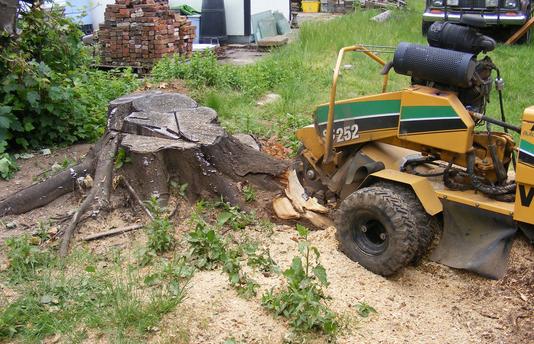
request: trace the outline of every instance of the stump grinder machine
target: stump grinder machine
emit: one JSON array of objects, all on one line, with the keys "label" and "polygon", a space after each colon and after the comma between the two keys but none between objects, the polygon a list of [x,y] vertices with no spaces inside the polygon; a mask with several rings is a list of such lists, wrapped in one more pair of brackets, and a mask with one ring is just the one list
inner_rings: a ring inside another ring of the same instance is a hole
[{"label": "stump grinder machine", "polygon": [[[297,175],[307,194],[337,204],[335,215],[336,234],[341,250],[350,258],[374,273],[388,276],[419,260],[440,235],[439,242],[430,255],[430,259],[452,267],[469,270],[491,278],[499,278],[504,275],[513,237],[521,229],[531,242],[534,238],[534,106],[524,110],[520,127],[507,123],[504,116],[502,93],[504,84],[499,69],[486,54],[495,48],[494,40],[477,32],[478,19],[466,15],[462,23],[436,22],[430,27],[427,38],[429,46],[401,42],[393,52],[393,60],[387,64],[378,54],[385,47],[356,45],[340,49],[334,72],[329,102],[318,106],[314,114],[314,124],[299,129],[295,134],[302,144],[295,168]],[[344,55],[350,52],[362,53],[382,66],[383,84],[381,94],[336,101],[336,88]],[[411,85],[402,91],[387,92],[388,74],[392,68],[396,73],[411,77]],[[501,116],[497,119],[485,114],[492,87],[498,94]],[[515,143],[509,132],[518,132],[519,144]],[[500,131],[493,131],[491,127],[501,127]]]}]

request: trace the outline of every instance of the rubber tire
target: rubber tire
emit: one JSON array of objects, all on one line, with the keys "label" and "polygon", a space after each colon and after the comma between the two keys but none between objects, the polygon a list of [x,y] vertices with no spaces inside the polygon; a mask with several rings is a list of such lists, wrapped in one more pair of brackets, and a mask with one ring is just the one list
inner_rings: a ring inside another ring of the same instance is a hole
[{"label": "rubber tire", "polygon": [[423,36],[427,36],[428,31],[430,27],[433,23],[434,22],[428,22],[422,21],[422,34]]},{"label": "rubber tire", "polygon": [[[368,270],[383,276],[391,276],[399,271],[413,260],[418,248],[419,241],[417,237],[416,220],[412,213],[409,203],[390,188],[372,186],[358,190],[343,200],[335,216],[335,222],[337,230],[336,235],[340,245],[340,249],[352,260],[357,262]],[[372,215],[374,220],[378,221],[384,228],[388,236],[388,244],[384,251],[376,255],[370,255],[362,250],[354,239],[353,230],[357,223],[357,219],[366,213]]]},{"label": "rubber tire", "polygon": [[385,188],[389,188],[393,190],[398,194],[408,203],[412,213],[415,217],[418,241],[418,245],[417,250],[411,263],[416,266],[426,254],[435,238],[442,232],[442,225],[437,217],[429,215],[425,210],[414,191],[408,186],[392,182],[379,182],[373,185],[375,186]]}]

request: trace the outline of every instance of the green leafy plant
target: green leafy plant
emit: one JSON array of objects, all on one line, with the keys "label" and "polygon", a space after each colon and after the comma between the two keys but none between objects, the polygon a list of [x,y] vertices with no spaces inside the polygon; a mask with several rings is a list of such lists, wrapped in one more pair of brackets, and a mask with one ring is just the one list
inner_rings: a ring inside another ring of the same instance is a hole
[{"label": "green leafy plant", "polygon": [[129,163],[131,162],[131,158],[128,156],[127,155],[123,147],[119,148],[115,157],[114,166],[115,170],[117,170],[123,167],[124,164]]},{"label": "green leafy plant", "polygon": [[186,192],[189,185],[188,183],[181,183],[180,185],[179,181],[173,180],[171,180],[170,183],[171,188],[177,192],[177,193],[180,197],[185,198],[186,196]]},{"label": "green leafy plant", "polygon": [[50,231],[52,223],[52,221],[50,220],[39,220],[37,226],[34,231],[33,234],[39,240],[41,244],[51,239]]},{"label": "green leafy plant", "polygon": [[248,276],[246,272],[243,272],[240,261],[242,253],[238,250],[228,250],[225,255],[224,260],[223,271],[227,273],[231,284],[237,291],[239,295],[240,295],[247,299],[251,298],[257,294],[257,290],[259,286],[255,281]]},{"label": "green leafy plant", "polygon": [[196,228],[188,234],[187,240],[190,246],[189,256],[194,265],[198,268],[204,270],[210,270],[222,266],[223,271],[228,275],[229,282],[236,290],[239,295],[247,299],[256,295],[259,287],[258,283],[251,278],[243,269],[242,263],[246,261],[248,266],[260,269],[265,272],[270,272],[277,271],[276,263],[271,259],[270,255],[264,256],[264,252],[257,254],[257,245],[248,244],[235,246],[231,248],[220,234],[202,218],[200,214],[205,210],[206,204],[204,201],[196,204],[196,209],[191,218],[191,222]]},{"label": "green leafy plant", "polygon": [[159,254],[163,253],[171,249],[175,243],[175,239],[173,235],[173,225],[164,213],[164,209],[161,208],[157,197],[152,196],[150,200],[146,203],[147,207],[153,216],[154,218],[146,227],[148,239],[147,247],[149,251]]},{"label": "green leafy plant", "polygon": [[327,298],[322,288],[329,286],[325,269],[318,261],[320,254],[317,248],[310,245],[307,239],[309,232],[307,228],[297,224],[297,231],[300,239],[298,246],[300,255],[293,258],[291,265],[283,274],[287,281],[287,288],[277,293],[272,290],[265,293],[262,297],[262,304],[277,315],[288,318],[292,327],[298,331],[319,331],[329,335],[335,335],[339,328],[339,323],[336,314],[328,308],[325,302]]},{"label": "green leafy plant", "polygon": [[[19,170],[19,166],[16,163],[15,159],[8,154],[6,153],[0,153],[0,178],[3,179],[7,179],[5,180],[12,178],[15,172]],[[1,116],[0,119],[1,121]]]},{"label": "green leafy plant", "polygon": [[171,297],[176,297],[180,302],[183,297],[187,282],[193,276],[195,269],[187,264],[186,257],[182,256],[178,257],[174,257],[171,261],[163,260],[158,271],[149,275],[144,278],[144,284],[151,286],[163,286]]},{"label": "green leafy plant", "polygon": [[255,201],[256,197],[256,193],[255,189],[251,186],[249,185],[247,185],[243,187],[243,194],[246,202],[251,202]]},{"label": "green leafy plant", "polygon": [[238,206],[233,206],[229,203],[222,200],[215,204],[216,207],[222,210],[218,216],[217,221],[218,226],[230,226],[234,230],[239,230],[243,229],[247,226],[253,224],[255,220],[254,214],[242,211]]},{"label": "green leafy plant", "polygon": [[377,313],[377,311],[371,306],[365,302],[360,302],[356,304],[356,309],[358,313],[361,317],[367,317],[372,313]]},{"label": "green leafy plant", "polygon": [[247,256],[247,266],[257,269],[265,274],[277,273],[276,274],[280,273],[280,269],[276,263],[272,258],[268,249],[259,250],[258,245],[254,244],[248,244],[243,246],[243,250]]},{"label": "green leafy plant", "polygon": [[195,229],[188,233],[187,240],[190,246],[189,254],[195,266],[202,270],[211,270],[217,267],[224,261],[226,254],[226,245],[223,239],[215,230],[199,217],[195,218]]}]

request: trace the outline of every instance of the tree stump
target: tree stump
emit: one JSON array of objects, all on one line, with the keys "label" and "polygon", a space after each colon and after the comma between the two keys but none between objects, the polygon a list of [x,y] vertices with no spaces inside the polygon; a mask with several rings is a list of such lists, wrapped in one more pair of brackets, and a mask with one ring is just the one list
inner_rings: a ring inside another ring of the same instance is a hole
[{"label": "tree stump", "polygon": [[[87,175],[92,175],[94,182],[65,231],[60,251],[64,256],[68,251],[69,243],[83,214],[90,211],[95,215],[108,210],[112,183],[120,175],[142,201],[156,195],[163,206],[169,199],[169,182],[173,180],[188,185],[186,193],[189,200],[194,201],[200,198],[222,197],[226,201],[236,205],[243,205],[242,193],[238,187],[238,183],[249,183],[266,190],[275,192],[282,190],[278,179],[289,167],[289,162],[276,159],[249,147],[230,135],[218,124],[216,111],[199,105],[192,99],[182,94],[150,91],[125,96],[111,102],[109,106],[107,131],[102,138],[79,164],[45,181],[22,190],[0,201],[0,216],[23,213],[47,204],[65,193],[72,192]],[[128,161],[118,170],[113,169],[117,153],[122,150],[120,156],[126,156]]]}]

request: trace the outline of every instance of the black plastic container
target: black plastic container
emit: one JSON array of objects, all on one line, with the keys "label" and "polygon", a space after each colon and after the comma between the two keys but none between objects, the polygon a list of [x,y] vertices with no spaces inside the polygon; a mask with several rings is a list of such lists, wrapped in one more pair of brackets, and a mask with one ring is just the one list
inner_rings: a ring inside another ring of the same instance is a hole
[{"label": "black plastic container", "polygon": [[200,26],[200,36],[203,41],[207,40],[216,39],[220,41],[224,41],[227,40],[226,22],[224,0],[203,0],[201,12],[202,18]]}]

